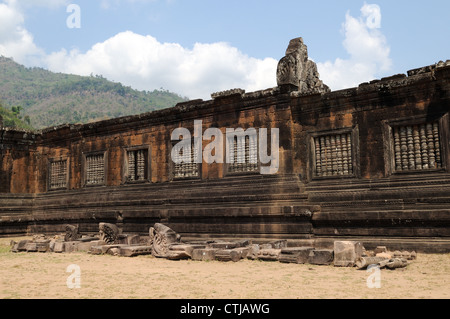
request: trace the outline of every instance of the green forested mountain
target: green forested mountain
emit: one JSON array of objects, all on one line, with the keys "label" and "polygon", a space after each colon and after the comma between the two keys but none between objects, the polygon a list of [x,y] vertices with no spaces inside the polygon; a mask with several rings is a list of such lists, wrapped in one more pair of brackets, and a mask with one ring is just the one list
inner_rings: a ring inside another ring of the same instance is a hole
[{"label": "green forested mountain", "polygon": [[164,90],[155,90],[151,92],[134,90],[119,83],[109,81],[101,76],[81,76],[50,72],[41,68],[27,68],[14,62],[13,60],[0,56],[0,99],[3,103],[3,108],[11,110],[14,106],[20,113],[20,117],[28,124],[37,129],[68,123],[83,123],[143,113],[155,110],[171,107],[177,103],[188,99]]},{"label": "green forested mountain", "polygon": [[22,108],[18,107],[12,107],[12,111],[7,108],[3,106],[2,102],[0,100],[0,116],[2,119],[3,125],[4,127],[8,127],[29,130],[33,130],[33,129],[30,124],[30,119],[27,115],[24,119],[20,113]]}]

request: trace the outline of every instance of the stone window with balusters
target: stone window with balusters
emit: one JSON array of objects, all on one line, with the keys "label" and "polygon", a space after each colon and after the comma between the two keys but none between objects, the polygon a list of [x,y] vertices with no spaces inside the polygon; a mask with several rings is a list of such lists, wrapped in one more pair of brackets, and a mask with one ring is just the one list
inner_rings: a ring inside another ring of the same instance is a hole
[{"label": "stone window with balusters", "polygon": [[99,152],[101,153],[84,154],[84,186],[98,186],[106,184],[106,152]]},{"label": "stone window with balusters", "polygon": [[356,156],[358,148],[358,128],[339,129],[332,131],[312,133],[311,138],[310,152],[311,154],[311,172],[312,178],[330,178],[353,177],[357,176],[357,156]]},{"label": "stone window with balusters", "polygon": [[68,169],[67,165],[68,163],[67,159],[51,159],[49,165],[49,190],[54,190],[67,189],[68,185]]},{"label": "stone window with balusters", "polygon": [[125,166],[126,170],[126,182],[132,183],[133,182],[143,182],[149,180],[149,148],[132,148],[126,150]]}]

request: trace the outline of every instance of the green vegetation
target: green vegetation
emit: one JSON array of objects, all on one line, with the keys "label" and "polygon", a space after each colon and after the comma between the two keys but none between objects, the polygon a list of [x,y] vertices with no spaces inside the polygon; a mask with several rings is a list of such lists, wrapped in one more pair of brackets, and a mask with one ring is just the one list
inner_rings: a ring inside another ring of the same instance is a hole
[{"label": "green vegetation", "polygon": [[0,101],[0,115],[3,121],[3,126],[6,127],[16,128],[28,130],[33,130],[33,127],[31,125],[31,118],[27,115],[22,118],[21,112],[23,107],[19,106],[15,106],[11,107],[11,110],[3,105],[2,101]]},{"label": "green vegetation", "polygon": [[19,110],[10,108],[11,112],[19,115],[24,123],[37,129],[69,123],[86,123],[124,116],[139,114],[170,107],[188,99],[166,90],[140,91],[124,86],[120,83],[112,82],[98,75],[82,76],[50,72],[41,68],[27,68],[14,62],[13,60],[0,56],[0,96],[5,105],[21,106]]}]

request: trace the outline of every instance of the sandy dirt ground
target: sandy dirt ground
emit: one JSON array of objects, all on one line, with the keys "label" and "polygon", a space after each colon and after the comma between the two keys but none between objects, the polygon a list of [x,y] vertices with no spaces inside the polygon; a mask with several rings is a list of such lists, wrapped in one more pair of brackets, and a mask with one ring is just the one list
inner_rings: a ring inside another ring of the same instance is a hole
[{"label": "sandy dirt ground", "polygon": [[[226,263],[214,261],[202,262],[189,260],[181,261],[171,261],[150,256],[142,256],[130,258],[106,255],[96,256],[81,252],[68,254],[46,253],[10,253],[9,248],[10,239],[4,238],[0,240],[0,298],[5,299],[152,299],[397,299],[450,299],[450,254],[442,255],[431,255],[419,254],[417,259],[406,268],[394,270],[381,269],[380,277],[381,288],[369,288],[367,282],[374,283],[371,279],[376,273],[354,268],[338,268],[331,266],[319,266],[290,264],[245,260],[235,263]],[[68,272],[69,265],[77,265],[80,271],[79,282],[80,288],[69,288],[77,283],[74,272]]]}]

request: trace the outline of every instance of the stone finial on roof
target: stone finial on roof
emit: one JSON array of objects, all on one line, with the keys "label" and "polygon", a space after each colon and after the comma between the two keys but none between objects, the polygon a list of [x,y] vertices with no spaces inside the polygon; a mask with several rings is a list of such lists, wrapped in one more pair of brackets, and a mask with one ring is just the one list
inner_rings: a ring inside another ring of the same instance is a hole
[{"label": "stone finial on roof", "polygon": [[319,93],[330,92],[330,89],[319,79],[319,75],[316,63],[308,59],[307,47],[303,42],[303,38],[296,38],[291,40],[286,51],[286,55],[279,62],[277,72],[277,86],[290,85],[297,87],[300,93]]}]

